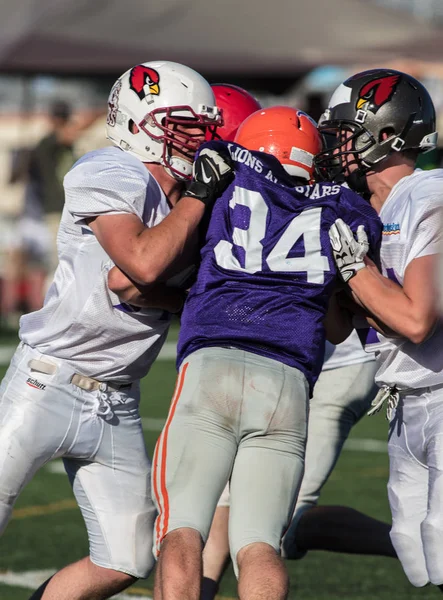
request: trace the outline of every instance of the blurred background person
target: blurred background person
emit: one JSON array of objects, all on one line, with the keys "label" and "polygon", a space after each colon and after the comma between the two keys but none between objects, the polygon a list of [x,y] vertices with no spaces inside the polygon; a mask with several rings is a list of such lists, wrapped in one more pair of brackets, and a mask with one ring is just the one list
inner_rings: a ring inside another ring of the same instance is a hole
[{"label": "blurred background person", "polygon": [[[63,178],[77,160],[75,144],[84,129],[96,118],[96,114],[82,119],[73,115],[71,105],[63,100],[54,100],[49,107],[49,130],[32,149],[30,153],[25,194],[23,219],[20,229],[25,249],[29,248],[31,256],[35,255],[41,262],[43,267],[52,275],[57,263],[56,238],[64,203]],[[33,239],[29,239],[28,229],[30,224],[39,232]]]},{"label": "blurred background person", "polygon": [[56,238],[64,203],[63,179],[80,154],[76,150],[77,143],[84,130],[90,126],[97,118],[97,114],[94,110],[82,115],[74,114],[70,103],[60,99],[54,99],[50,104],[48,110],[48,130],[34,146],[22,148],[13,154],[10,178],[11,183],[24,182],[23,206],[17,222],[15,234],[12,238],[8,249],[1,298],[0,311],[7,325],[15,326],[22,312],[39,310],[43,304],[47,281],[51,278],[57,264]]},{"label": "blurred background person", "polygon": [[26,188],[24,218],[41,219],[45,223],[53,245],[48,256],[51,268],[56,257],[55,240],[64,204],[63,178],[75,162],[74,142],[80,131],[76,122],[72,120],[72,110],[70,105],[62,100],[55,100],[49,108],[49,114],[50,130],[37,144],[32,150],[30,154],[28,173],[28,180]]}]

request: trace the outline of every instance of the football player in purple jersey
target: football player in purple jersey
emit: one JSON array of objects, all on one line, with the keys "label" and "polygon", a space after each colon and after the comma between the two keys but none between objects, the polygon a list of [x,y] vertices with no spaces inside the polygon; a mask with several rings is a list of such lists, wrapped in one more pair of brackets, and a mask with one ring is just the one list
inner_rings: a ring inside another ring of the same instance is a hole
[{"label": "football player in purple jersey", "polygon": [[[291,524],[283,539],[282,554],[285,558],[296,559],[302,558],[308,551],[316,549],[359,554],[370,554],[395,557],[396,554],[389,537],[390,524],[382,522],[347,506],[318,506],[319,496],[339,457],[344,444],[353,426],[366,414],[378,390],[374,381],[375,367],[375,354],[365,352],[355,330],[346,340],[337,346],[327,342],[323,367],[310,402],[308,433],[303,478]],[[213,600],[218,592],[219,583],[230,560],[228,529],[230,497],[228,483],[219,499],[210,530],[203,552],[203,573],[201,600]],[[222,109],[224,125],[217,129],[217,138],[232,142],[242,121],[255,110],[250,110],[256,101],[246,96],[247,92],[230,85],[218,84],[212,86],[218,107]]]},{"label": "football player in purple jersey", "polygon": [[[203,553],[203,575],[201,593],[201,600],[212,600],[217,593],[220,580],[229,560],[228,524],[229,512],[229,488],[228,483],[220,498],[215,512],[210,531]],[[217,107],[222,110],[223,126],[217,128],[216,138],[225,141],[234,141],[238,129],[244,120],[261,107],[257,99],[246,90],[238,86],[225,83],[217,83],[211,85],[215,98]]]},{"label": "football player in purple jersey", "polygon": [[158,515],[155,528],[155,553],[159,555],[154,598],[199,600],[203,549],[219,497],[229,478],[231,483],[230,548],[234,569],[239,578],[239,597],[273,600],[287,598],[288,578],[280,553],[281,538],[289,522],[302,476],[307,424],[308,400],[323,363],[326,336],[336,344],[351,331],[350,315],[339,308],[336,299],[337,273],[327,231],[340,216],[357,235],[354,264],[347,264],[350,273],[359,268],[360,256],[367,252],[366,233],[371,252],[376,253],[382,228],[376,213],[359,195],[337,184],[312,183],[314,158],[322,144],[315,124],[306,113],[287,107],[275,107],[254,112],[239,128],[235,143],[210,142],[203,147],[222,152],[227,148],[235,167],[235,178],[215,204],[202,250],[200,270],[184,307],[178,350],[179,375],[169,415],[156,446],[152,484]]}]

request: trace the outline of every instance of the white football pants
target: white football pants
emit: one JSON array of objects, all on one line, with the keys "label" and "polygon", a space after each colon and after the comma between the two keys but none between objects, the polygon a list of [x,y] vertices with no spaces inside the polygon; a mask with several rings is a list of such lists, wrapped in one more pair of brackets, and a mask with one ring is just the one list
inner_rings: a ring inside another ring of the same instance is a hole
[{"label": "white football pants", "polygon": [[[127,573],[136,577],[147,577],[154,564],[152,552],[152,536],[155,510],[150,493],[150,463],[146,454],[139,410],[139,384],[135,383],[123,391],[112,394],[100,402],[97,392],[86,391],[70,383],[73,372],[66,362],[46,356],[24,344],[20,344],[0,387],[0,533],[4,530],[10,518],[14,504],[20,492],[38,470],[51,459],[62,457],[88,531],[91,560],[97,565]],[[56,372],[50,375],[31,368],[30,360],[45,361],[57,366]]]},{"label": "white football pants", "polygon": [[391,539],[409,581],[416,587],[421,587],[430,582],[436,585],[443,585],[443,386],[435,386],[431,388],[424,388],[413,393],[401,394],[399,403],[391,420],[388,446],[390,463],[390,471],[388,492],[393,522],[391,533]]}]

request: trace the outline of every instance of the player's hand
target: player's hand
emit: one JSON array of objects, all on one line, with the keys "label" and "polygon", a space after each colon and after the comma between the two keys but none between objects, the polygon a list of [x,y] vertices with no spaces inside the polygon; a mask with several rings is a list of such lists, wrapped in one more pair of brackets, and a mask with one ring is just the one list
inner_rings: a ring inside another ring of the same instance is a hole
[{"label": "player's hand", "polygon": [[366,266],[364,260],[369,248],[368,238],[363,225],[358,226],[357,231],[357,239],[355,239],[353,232],[347,224],[341,219],[337,219],[329,230],[329,237],[333,252],[334,260],[339,271],[340,275],[344,282],[348,282],[358,271]]},{"label": "player's hand", "polygon": [[185,195],[200,199],[206,206],[211,206],[215,200],[228,186],[232,182],[234,175],[234,168],[228,152],[222,154],[218,151],[208,148],[204,148],[200,153],[194,163],[192,180],[188,185]]}]

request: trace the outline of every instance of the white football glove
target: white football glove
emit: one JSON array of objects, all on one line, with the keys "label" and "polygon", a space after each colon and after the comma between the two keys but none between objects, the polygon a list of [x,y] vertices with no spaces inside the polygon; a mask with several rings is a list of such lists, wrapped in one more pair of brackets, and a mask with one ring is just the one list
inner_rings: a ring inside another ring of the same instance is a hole
[{"label": "white football glove", "polygon": [[369,245],[368,238],[363,225],[358,226],[357,231],[357,239],[355,239],[352,231],[348,225],[341,219],[337,219],[329,230],[329,237],[333,252],[334,260],[339,271],[340,275],[345,283],[355,275],[357,271],[365,267],[364,259],[369,249]]},{"label": "white football glove", "polygon": [[371,416],[379,412],[382,408],[385,401],[387,400],[387,404],[386,417],[390,422],[398,405],[400,397],[399,393],[396,387],[394,386],[383,385],[371,403],[371,409],[367,413],[368,416]]}]

